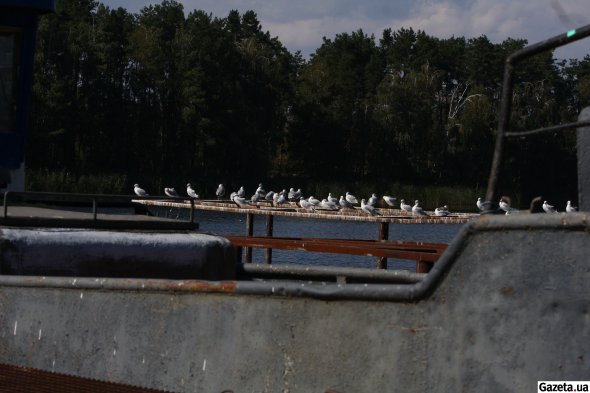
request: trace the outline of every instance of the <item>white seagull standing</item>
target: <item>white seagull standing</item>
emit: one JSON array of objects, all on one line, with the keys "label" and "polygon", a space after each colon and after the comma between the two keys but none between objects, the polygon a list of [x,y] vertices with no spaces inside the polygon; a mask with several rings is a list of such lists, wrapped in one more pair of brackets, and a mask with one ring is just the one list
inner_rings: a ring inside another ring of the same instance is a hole
[{"label": "white seagull standing", "polygon": [[478,197],[477,202],[476,200],[476,204],[478,208],[480,211],[484,209],[484,207],[483,202],[481,197]]},{"label": "white seagull standing", "polygon": [[422,207],[420,207],[420,204],[418,200],[415,200],[415,204],[412,208],[412,214],[415,216],[427,216],[428,214],[424,211]]},{"label": "white seagull standing", "polygon": [[283,191],[279,193],[274,196],[276,198],[274,201],[274,205],[276,206],[281,205],[287,203],[287,200],[285,196],[286,191],[284,189]]},{"label": "white seagull standing", "polygon": [[320,201],[316,198],[314,196],[310,196],[307,200],[308,202],[314,206],[316,206],[320,204]]},{"label": "white seagull standing", "polygon": [[405,211],[409,213],[412,213],[412,206],[406,203],[404,199],[401,199],[400,204],[400,208]]},{"label": "white seagull standing", "polygon": [[223,197],[225,194],[225,186],[224,188],[223,184],[219,184],[219,185],[216,191],[216,196],[219,198]]},{"label": "white seagull standing", "polygon": [[448,209],[447,205],[442,206],[444,207],[437,207],[435,210],[435,215],[438,216],[447,216],[451,213],[450,212]]},{"label": "white seagull standing", "polygon": [[186,189],[187,193],[187,195],[194,199],[199,199],[199,195],[196,192],[192,187],[190,183],[187,183]]},{"label": "white seagull standing", "polygon": [[247,208],[249,205],[247,203],[245,198],[238,195],[236,195],[233,197],[233,201],[241,208]]},{"label": "white seagull standing", "polygon": [[368,204],[365,203],[365,199],[361,199],[361,210],[362,210],[372,216],[380,215],[372,205]]},{"label": "white seagull standing", "polygon": [[266,194],[266,192],[263,188],[263,184],[261,183],[259,183],[259,185],[256,191],[256,193],[260,195],[260,196],[264,198]]},{"label": "white seagull standing", "polygon": [[134,190],[135,194],[141,197],[148,196],[150,195],[144,190],[145,189],[140,188],[138,184],[134,184]]},{"label": "white seagull standing", "polygon": [[300,197],[299,204],[302,208],[306,210],[315,211],[313,205],[302,197]]},{"label": "white seagull standing", "polygon": [[237,195],[240,197],[245,197],[245,190],[243,186],[242,185],[238,191],[237,190]]},{"label": "white seagull standing", "polygon": [[500,209],[501,209],[507,213],[505,214],[508,214],[513,210],[507,202],[502,199],[499,201],[499,205]]},{"label": "white seagull standing", "polygon": [[250,203],[255,203],[259,201],[261,197],[260,193],[257,192],[253,194],[250,200],[252,202]]},{"label": "white seagull standing", "polygon": [[340,196],[339,203],[342,208],[353,209],[354,209],[354,206],[349,202],[342,196]]},{"label": "white seagull standing", "polygon": [[357,199],[354,195],[350,194],[347,190],[345,198],[351,204],[358,204],[358,200]]},{"label": "white seagull standing", "polygon": [[385,195],[382,197],[388,206],[393,207],[395,206],[396,198],[386,195]]},{"label": "white seagull standing", "polygon": [[566,212],[570,213],[575,212],[578,210],[577,207],[572,206],[571,201],[567,200]]},{"label": "white seagull standing", "polygon": [[265,199],[266,200],[272,201],[274,199],[274,195],[275,195],[277,194],[273,191],[270,191],[266,194]]},{"label": "white seagull standing", "polygon": [[178,193],[176,192],[174,188],[164,188],[164,191],[167,196],[172,197],[179,197]]},{"label": "white seagull standing", "polygon": [[329,193],[327,198],[328,202],[338,203],[338,198],[333,197],[331,194],[332,193]]},{"label": "white seagull standing", "polygon": [[545,200],[542,206],[543,208],[543,210],[547,213],[556,213],[557,211],[553,205],[548,204],[547,200],[546,202]]},{"label": "white seagull standing", "polygon": [[374,207],[376,204],[378,200],[378,199],[375,193],[373,193],[371,197],[368,199],[367,204]]},{"label": "white seagull standing", "polygon": [[328,210],[338,210],[338,204],[337,206],[336,202],[330,201],[328,199],[324,199],[320,202],[320,206],[325,209]]}]

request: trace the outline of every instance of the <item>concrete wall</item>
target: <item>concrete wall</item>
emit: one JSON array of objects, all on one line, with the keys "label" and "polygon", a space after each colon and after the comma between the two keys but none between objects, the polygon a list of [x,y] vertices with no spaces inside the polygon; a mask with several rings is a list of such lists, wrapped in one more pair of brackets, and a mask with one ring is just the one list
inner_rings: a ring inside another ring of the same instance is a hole
[{"label": "concrete wall", "polygon": [[[205,290],[179,291],[170,285],[124,291],[86,285],[83,289],[73,278],[71,284],[43,285],[43,278],[23,280],[17,277],[0,277],[0,362],[179,392],[220,392],[227,388],[236,392],[322,392],[331,389],[341,392],[512,392],[535,391],[538,380],[587,380],[590,374],[589,355],[590,330],[589,239],[586,223],[590,217],[581,213],[572,215],[536,215],[523,218],[509,216],[483,218],[466,229],[459,254],[445,256],[449,266],[425,299],[412,302],[349,300],[323,300],[300,297],[242,295],[238,293],[209,293]],[[229,284],[209,282],[210,288],[226,288]]]}]

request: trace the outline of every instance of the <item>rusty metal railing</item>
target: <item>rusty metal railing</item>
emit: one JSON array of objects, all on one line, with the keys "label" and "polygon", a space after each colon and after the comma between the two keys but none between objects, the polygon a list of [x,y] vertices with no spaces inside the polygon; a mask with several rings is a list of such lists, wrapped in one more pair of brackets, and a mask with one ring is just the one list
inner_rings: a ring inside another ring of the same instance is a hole
[{"label": "rusty metal railing", "polygon": [[[387,258],[392,258],[412,260],[416,261],[416,273],[427,273],[434,263],[438,260],[448,245],[443,243],[437,243],[402,241],[362,240],[319,238],[295,238],[260,236],[239,236],[231,235],[226,237],[236,246],[240,248],[262,248],[268,250],[276,249],[309,251],[327,253],[378,257],[380,261],[387,261]],[[238,251],[237,255],[241,263],[242,253]],[[270,265],[271,261],[267,258],[266,263]],[[246,256],[251,258],[251,251]],[[247,263],[252,261],[247,259]]]},{"label": "rusty metal railing", "polygon": [[508,132],[509,121],[512,105],[514,67],[522,61],[535,55],[554,48],[560,47],[587,37],[590,35],[590,25],[584,26],[536,43],[528,46],[512,54],[506,59],[504,73],[498,127],[494,153],[487,188],[484,204],[485,208],[482,214],[489,214],[495,212],[494,205],[495,201],[499,199],[496,188],[500,172],[500,167],[502,159],[505,140],[506,137],[523,136],[549,131],[556,131],[590,125],[590,122],[577,122],[560,125],[551,126],[529,131],[519,132]]}]

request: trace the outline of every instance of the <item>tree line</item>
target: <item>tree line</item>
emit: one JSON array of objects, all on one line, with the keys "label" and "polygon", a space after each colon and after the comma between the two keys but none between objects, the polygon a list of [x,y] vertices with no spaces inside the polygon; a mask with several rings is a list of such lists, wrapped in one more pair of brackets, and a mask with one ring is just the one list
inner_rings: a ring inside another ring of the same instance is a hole
[{"label": "tree line", "polygon": [[[410,28],[387,29],[377,38],[360,30],[325,39],[307,60],[298,52],[291,54],[277,38],[264,31],[254,11],[230,11],[226,17],[218,17],[199,9],[186,14],[180,2],[165,0],[133,14],[122,8],[112,9],[94,0],[59,0],[56,13],[42,17],[39,24],[33,90],[32,128],[27,147],[27,167],[36,173],[62,171],[75,177],[91,175],[123,175],[125,180],[119,185],[125,193],[137,181],[150,190],[190,181],[205,191],[220,182],[237,186],[244,182],[328,181],[421,184],[484,186],[489,172],[497,124],[504,60],[509,54],[527,45],[526,40],[510,38],[494,44],[486,36],[440,39]],[[558,60],[548,51],[529,60],[516,71],[511,130],[523,130],[574,121],[583,106],[590,102],[590,55],[582,59]],[[575,133],[565,132],[509,141],[502,186],[522,193],[548,193],[557,188],[576,193]]]}]

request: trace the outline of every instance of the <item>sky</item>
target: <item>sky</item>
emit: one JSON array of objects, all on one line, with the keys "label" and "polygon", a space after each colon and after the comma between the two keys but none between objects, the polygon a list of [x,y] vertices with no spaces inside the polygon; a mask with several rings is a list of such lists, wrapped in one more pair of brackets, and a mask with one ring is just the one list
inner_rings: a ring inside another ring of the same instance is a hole
[{"label": "sky", "polygon": [[[428,35],[443,39],[453,37],[475,38],[484,35],[494,43],[499,43],[508,38],[527,39],[529,44],[549,38],[590,23],[590,13],[589,0],[176,0],[182,3],[186,14],[198,8],[219,18],[226,17],[231,9],[235,9],[242,13],[251,9],[256,13],[264,31],[268,31],[272,37],[277,37],[290,52],[300,51],[306,59],[321,46],[323,37],[333,39],[336,34],[361,30],[367,34],[374,34],[378,40],[387,27],[394,31],[404,27],[423,31]],[[590,53],[590,37],[555,51],[555,57],[559,59],[582,58]],[[152,0],[99,0],[104,4],[112,8],[122,7],[133,13],[138,13],[145,5],[162,3]]]}]

